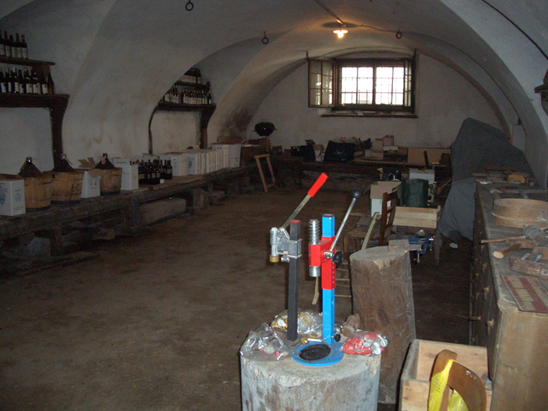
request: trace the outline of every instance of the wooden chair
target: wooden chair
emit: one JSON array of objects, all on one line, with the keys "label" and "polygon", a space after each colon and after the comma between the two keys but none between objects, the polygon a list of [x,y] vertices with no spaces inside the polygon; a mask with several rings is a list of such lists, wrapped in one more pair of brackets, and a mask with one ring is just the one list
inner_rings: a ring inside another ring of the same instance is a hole
[{"label": "wooden chair", "polygon": [[[467,405],[469,411],[485,411],[487,406],[487,399],[485,387],[483,381],[471,370],[456,362],[453,362],[448,375],[447,383],[444,388],[440,407],[430,407],[431,401],[429,398],[429,411],[447,411],[450,389],[457,391]],[[437,356],[433,367],[432,376],[443,372],[448,362],[457,359],[457,353],[447,350],[443,350]],[[431,395],[432,393],[432,385],[431,387]]]},{"label": "wooden chair", "polygon": [[[397,190],[390,193],[384,193],[381,208],[381,214],[377,213],[372,217],[368,231],[364,230],[363,226],[357,227],[345,234],[343,241],[343,248],[346,255],[368,247],[371,241],[371,245],[387,245],[389,240],[395,216],[395,212],[397,203]],[[374,231],[377,220],[380,220],[380,229]]]},{"label": "wooden chair", "polygon": [[393,192],[383,194],[383,198],[381,212],[380,225],[380,229],[378,237],[379,241],[379,246],[388,245],[395,216],[398,196],[398,191],[391,191]]}]

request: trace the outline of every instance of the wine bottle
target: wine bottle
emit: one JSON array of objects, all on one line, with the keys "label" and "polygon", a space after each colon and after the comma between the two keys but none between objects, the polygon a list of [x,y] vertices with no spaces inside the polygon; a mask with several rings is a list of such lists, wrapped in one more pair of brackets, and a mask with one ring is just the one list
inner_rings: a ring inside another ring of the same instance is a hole
[{"label": "wine bottle", "polygon": [[12,73],[11,76],[13,84],[13,93],[17,94],[21,92],[20,89],[20,80],[17,71],[18,70],[12,69]]},{"label": "wine bottle", "polygon": [[25,85],[24,92],[28,94],[32,94],[33,92],[33,86],[32,79],[30,75],[28,70],[25,67],[24,72],[24,83]]},{"label": "wine bottle", "polygon": [[41,94],[40,80],[39,79],[38,75],[35,70],[32,70],[31,76],[32,86],[32,93],[35,94]]},{"label": "wine bottle", "polygon": [[41,93],[39,94],[44,94],[44,95],[48,94],[48,89],[47,80],[43,73],[41,73],[40,78],[40,87]]},{"label": "wine bottle", "polygon": [[103,153],[102,158],[101,156],[101,161],[97,164],[95,168],[105,170],[112,169],[116,168],[111,162],[108,157],[107,153]]},{"label": "wine bottle", "polygon": [[2,37],[2,32],[0,29],[0,56],[5,57],[6,55],[6,42],[3,36]]},{"label": "wine bottle", "polygon": [[28,45],[25,39],[25,35],[22,35],[21,48],[22,54],[22,58],[24,59],[28,59]]},{"label": "wine bottle", "polygon": [[7,80],[5,76],[4,71],[0,71],[0,93],[7,93]]},{"label": "wine bottle", "polygon": [[51,170],[54,172],[73,172],[75,171],[73,167],[70,164],[68,160],[67,155],[63,153],[61,157],[60,161],[58,165]]},{"label": "wine bottle", "polygon": [[27,157],[25,162],[21,168],[19,174],[21,176],[27,178],[38,177],[42,176],[42,174],[40,170],[34,165],[32,161],[32,157]]},{"label": "wine bottle", "polygon": [[171,180],[173,177],[173,170],[171,164],[171,160],[166,160],[167,165],[166,166],[166,174],[165,179],[167,180]]},{"label": "wine bottle", "polygon": [[49,94],[54,94],[54,84],[53,80],[51,76],[51,73],[48,73],[47,82],[48,95]]},{"label": "wine bottle", "polygon": [[5,74],[7,89],[7,93],[13,93],[13,83],[10,72],[8,68],[5,69]]},{"label": "wine bottle", "polygon": [[14,43],[15,49],[15,55],[14,57],[21,59],[22,57],[22,44],[19,37],[19,33],[16,33],[16,38]]},{"label": "wine bottle", "polygon": [[8,35],[7,31],[4,31],[4,35],[5,51],[6,54],[4,55],[7,57],[12,57],[12,51],[11,53],[12,48],[11,47],[12,45],[8,36]]}]

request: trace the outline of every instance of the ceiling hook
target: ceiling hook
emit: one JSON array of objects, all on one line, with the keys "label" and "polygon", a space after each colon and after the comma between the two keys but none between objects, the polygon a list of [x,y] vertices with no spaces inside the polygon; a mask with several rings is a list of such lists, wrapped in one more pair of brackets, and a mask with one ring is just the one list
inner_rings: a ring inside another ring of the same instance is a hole
[{"label": "ceiling hook", "polygon": [[191,0],[188,0],[187,4],[185,5],[185,9],[188,11],[192,11],[194,7],[194,5]]},{"label": "ceiling hook", "polygon": [[267,36],[266,37],[266,32],[264,32],[264,37],[262,39],[262,43],[266,45],[267,44],[269,43],[269,40]]},{"label": "ceiling hook", "polygon": [[401,31],[398,30],[395,35],[397,39],[401,39],[403,35],[402,35]]}]

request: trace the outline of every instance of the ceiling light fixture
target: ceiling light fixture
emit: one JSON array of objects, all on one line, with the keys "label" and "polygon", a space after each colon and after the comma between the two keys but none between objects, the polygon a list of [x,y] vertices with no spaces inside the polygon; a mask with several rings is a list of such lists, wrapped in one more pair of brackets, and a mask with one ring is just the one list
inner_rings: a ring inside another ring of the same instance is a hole
[{"label": "ceiling light fixture", "polygon": [[344,29],[344,25],[342,24],[340,24],[338,29],[333,31],[333,33],[337,34],[338,39],[339,38],[343,38],[346,33],[348,33],[348,30]]}]

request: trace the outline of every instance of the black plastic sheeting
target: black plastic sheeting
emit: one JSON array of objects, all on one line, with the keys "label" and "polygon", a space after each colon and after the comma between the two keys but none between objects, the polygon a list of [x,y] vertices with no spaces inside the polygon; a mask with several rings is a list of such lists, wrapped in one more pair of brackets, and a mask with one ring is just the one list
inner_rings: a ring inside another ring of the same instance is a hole
[{"label": "black plastic sheeting", "polygon": [[483,173],[487,167],[502,168],[511,168],[515,170],[532,174],[532,171],[523,152],[510,144],[502,131],[487,124],[468,117],[463,123],[455,140],[451,146],[452,186],[441,215],[438,230],[445,236],[457,242],[462,236],[473,241],[473,225],[475,205],[474,195],[476,188],[475,178],[471,177],[472,173]]}]

